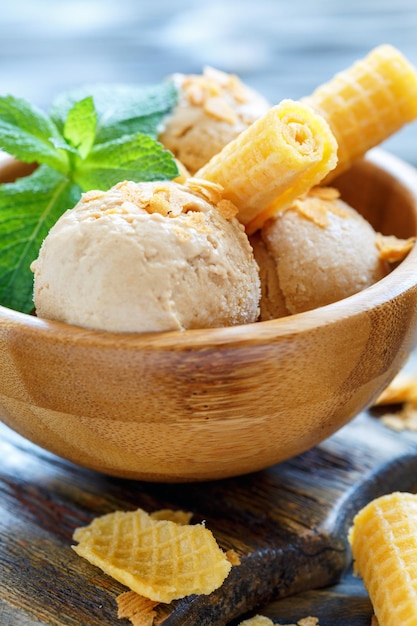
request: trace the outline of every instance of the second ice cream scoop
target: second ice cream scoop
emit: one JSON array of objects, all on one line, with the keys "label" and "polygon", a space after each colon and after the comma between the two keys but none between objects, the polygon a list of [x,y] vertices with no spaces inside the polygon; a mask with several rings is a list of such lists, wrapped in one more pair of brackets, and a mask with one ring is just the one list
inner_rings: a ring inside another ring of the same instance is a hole
[{"label": "second ice cream scoop", "polygon": [[195,173],[226,145],[270,109],[270,105],[262,95],[244,83],[237,76],[206,66],[202,74],[188,75],[177,73],[169,78],[177,85],[179,92],[179,101],[172,114],[166,119],[158,139],[178,158],[191,174]]},{"label": "second ice cream scoop", "polygon": [[379,236],[368,222],[355,210],[339,198],[337,189],[317,187],[266,223],[262,229],[251,238],[257,260],[260,266],[262,282],[261,319],[269,319],[302,312],[326,305],[356,293],[380,280],[390,271],[389,263],[384,259],[378,246]]}]

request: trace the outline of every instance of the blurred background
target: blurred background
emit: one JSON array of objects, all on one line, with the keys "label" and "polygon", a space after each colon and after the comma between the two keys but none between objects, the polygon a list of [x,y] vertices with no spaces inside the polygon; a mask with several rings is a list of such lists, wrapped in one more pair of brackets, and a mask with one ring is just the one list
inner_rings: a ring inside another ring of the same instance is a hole
[{"label": "blurred background", "polygon": [[[285,97],[297,98],[308,94],[317,86],[365,55],[374,47],[382,43],[393,43],[417,66],[417,0],[298,0],[153,0],[149,2],[134,0],[15,0],[3,4],[0,15],[0,95],[11,94],[25,98],[47,110],[54,96],[65,89],[83,84],[101,82],[156,83],[172,72],[200,73],[205,64],[239,75],[244,81],[260,91],[274,104]],[[417,121],[387,141],[384,147],[417,166]]]}]

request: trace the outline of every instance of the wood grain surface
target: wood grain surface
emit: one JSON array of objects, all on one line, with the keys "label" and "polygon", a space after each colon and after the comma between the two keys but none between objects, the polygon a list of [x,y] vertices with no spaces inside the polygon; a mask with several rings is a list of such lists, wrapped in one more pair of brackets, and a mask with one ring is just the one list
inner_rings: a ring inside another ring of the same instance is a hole
[{"label": "wood grain surface", "polygon": [[140,506],[148,511],[167,507],[192,511],[194,523],[204,520],[224,549],[233,548],[240,556],[242,565],[234,567],[222,587],[209,596],[193,596],[169,605],[159,605],[157,623],[165,626],[238,624],[241,616],[254,611],[269,616],[277,622],[287,624],[309,614],[319,617],[321,626],[363,626],[370,624],[371,606],[360,581],[349,573],[350,557],[345,535],[355,512],[371,498],[395,489],[417,491],[417,439],[415,435],[395,433],[381,424],[377,416],[364,413],[325,442],[304,454],[263,471],[236,478],[203,483],[181,484],[147,483],[111,477],[80,468],[33,445],[3,425],[0,430],[0,625],[5,626],[35,626],[49,624],[57,626],[99,626],[130,623],[117,619],[116,596],[127,589],[76,555],[71,548],[74,528],[88,524],[96,516],[119,509],[128,511]]}]

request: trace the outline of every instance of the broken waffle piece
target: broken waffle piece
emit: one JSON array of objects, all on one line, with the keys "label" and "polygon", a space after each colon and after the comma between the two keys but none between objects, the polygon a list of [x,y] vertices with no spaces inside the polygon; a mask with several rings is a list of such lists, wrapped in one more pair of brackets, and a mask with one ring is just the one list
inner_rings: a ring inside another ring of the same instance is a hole
[{"label": "broken waffle piece", "polygon": [[220,586],[228,575],[232,566],[226,555],[218,545],[211,531],[202,524],[186,525],[167,520],[154,519],[142,509],[128,512],[118,511],[94,519],[90,525],[76,529],[73,538],[79,544],[73,547],[74,551],[138,594],[157,602],[169,603],[173,600],[193,594],[209,594]]}]

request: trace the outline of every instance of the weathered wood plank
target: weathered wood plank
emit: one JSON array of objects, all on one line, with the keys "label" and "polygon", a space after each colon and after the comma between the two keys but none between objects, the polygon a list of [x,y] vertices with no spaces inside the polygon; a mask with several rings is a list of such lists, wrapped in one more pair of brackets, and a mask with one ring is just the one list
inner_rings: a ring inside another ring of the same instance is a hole
[{"label": "weathered wood plank", "polygon": [[312,613],[320,617],[320,625],[360,626],[369,622],[370,606],[360,582],[350,578],[349,586],[334,587],[349,564],[350,557],[345,534],[355,511],[370,498],[395,489],[417,490],[417,438],[391,432],[368,414],[363,414],[337,434],[316,448],[296,458],[261,472],[242,477],[207,483],[181,484],[151,484],[109,477],[77,467],[34,446],[5,427],[1,426],[0,509],[0,623],[4,626],[51,624],[59,626],[124,624],[117,620],[115,597],[126,589],[76,555],[71,548],[73,529],[88,523],[93,517],[118,509],[129,510],[139,506],[149,511],[166,507],[187,509],[194,513],[194,521],[205,520],[224,549],[234,548],[241,556],[241,565],[235,568],[222,587],[209,596],[193,596],[158,610],[158,622],[167,626],[199,624],[223,625],[252,610],[261,610],[275,619],[290,622]]}]

